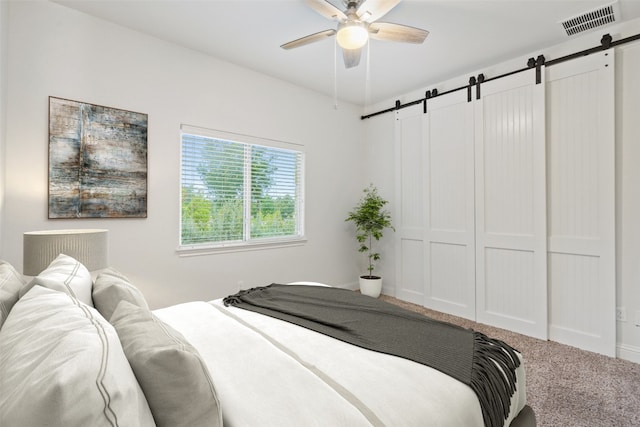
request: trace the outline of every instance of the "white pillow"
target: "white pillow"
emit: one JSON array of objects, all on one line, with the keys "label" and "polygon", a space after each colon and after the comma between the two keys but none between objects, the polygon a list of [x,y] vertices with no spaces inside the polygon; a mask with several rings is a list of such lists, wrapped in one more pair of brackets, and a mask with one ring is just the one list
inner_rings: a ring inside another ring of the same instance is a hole
[{"label": "white pillow", "polygon": [[20,290],[25,284],[21,275],[17,272],[13,266],[5,261],[0,260],[0,329],[13,306],[18,300]]},{"label": "white pillow", "polygon": [[154,426],[153,418],[145,398],[127,361],[115,330],[96,310],[62,292],[35,286],[15,304],[0,332],[0,424],[8,426]]},{"label": "white pillow", "polygon": [[93,307],[92,295],[92,278],[87,268],[75,259],[67,255],[61,254],[52,261],[47,268],[31,280],[27,286],[23,287],[20,293],[20,298],[35,285],[39,285],[47,288],[64,292]]}]

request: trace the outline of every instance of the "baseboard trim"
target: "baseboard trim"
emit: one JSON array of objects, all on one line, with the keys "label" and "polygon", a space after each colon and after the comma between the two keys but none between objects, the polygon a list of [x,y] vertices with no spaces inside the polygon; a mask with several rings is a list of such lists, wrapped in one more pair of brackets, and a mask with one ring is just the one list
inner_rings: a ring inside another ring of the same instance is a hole
[{"label": "baseboard trim", "polygon": [[633,346],[624,344],[618,344],[617,347],[617,356],[618,358],[626,360],[640,364],[640,347]]}]

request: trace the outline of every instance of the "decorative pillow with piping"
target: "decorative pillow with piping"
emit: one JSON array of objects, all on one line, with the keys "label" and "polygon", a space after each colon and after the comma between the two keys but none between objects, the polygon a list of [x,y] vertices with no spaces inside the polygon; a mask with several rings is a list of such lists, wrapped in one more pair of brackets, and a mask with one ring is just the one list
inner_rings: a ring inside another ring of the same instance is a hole
[{"label": "decorative pillow with piping", "polygon": [[92,294],[94,306],[102,315],[105,319],[110,320],[115,309],[121,300],[125,300],[141,308],[148,309],[148,305],[141,291],[131,284],[127,278],[116,270],[112,268],[108,268],[98,275],[94,284]]},{"label": "decorative pillow with piping", "polygon": [[65,293],[35,286],[15,304],[0,332],[0,421],[3,426],[90,426],[94,427],[155,426],[153,418],[145,398],[123,351],[114,328],[94,309]]},{"label": "decorative pillow with piping", "polygon": [[25,284],[25,283],[21,275],[17,272],[13,266],[4,260],[0,260],[0,329],[2,326],[12,308],[19,298],[19,291]]},{"label": "decorative pillow with piping", "polygon": [[125,353],[147,399],[157,425],[171,427],[211,427],[222,426],[222,417],[219,400],[208,370],[196,349],[177,331],[157,318],[148,310],[136,306],[126,301],[121,301],[114,312],[111,321],[118,333]]},{"label": "decorative pillow with piping", "polygon": [[92,307],[93,305],[91,293],[93,283],[90,273],[87,268],[74,258],[64,254],[60,254],[57,258],[52,261],[47,268],[29,282],[20,292],[20,298],[35,285],[39,285],[47,288],[64,292]]}]

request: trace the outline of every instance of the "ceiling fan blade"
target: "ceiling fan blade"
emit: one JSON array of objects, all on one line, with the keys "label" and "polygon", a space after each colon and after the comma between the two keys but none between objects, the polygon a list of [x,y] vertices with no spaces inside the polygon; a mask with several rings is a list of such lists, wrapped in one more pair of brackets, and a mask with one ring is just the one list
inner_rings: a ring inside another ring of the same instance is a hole
[{"label": "ceiling fan blade", "polygon": [[347,69],[355,67],[359,64],[362,50],[362,48],[352,49],[346,49],[342,48],[345,66]]},{"label": "ceiling fan blade", "polygon": [[429,32],[425,30],[404,25],[384,22],[377,22],[370,24],[369,29],[370,37],[374,39],[418,44],[423,43]]},{"label": "ceiling fan blade", "polygon": [[328,19],[341,21],[347,19],[345,13],[326,0],[305,0],[306,4],[320,14]]},{"label": "ceiling fan blade", "polygon": [[356,12],[360,20],[370,23],[379,19],[386,14],[398,4],[401,0],[365,0],[359,7]]},{"label": "ceiling fan blade", "polygon": [[281,45],[281,48],[287,50],[295,48],[309,44],[323,39],[332,36],[337,33],[335,29],[329,29],[303,37]]}]

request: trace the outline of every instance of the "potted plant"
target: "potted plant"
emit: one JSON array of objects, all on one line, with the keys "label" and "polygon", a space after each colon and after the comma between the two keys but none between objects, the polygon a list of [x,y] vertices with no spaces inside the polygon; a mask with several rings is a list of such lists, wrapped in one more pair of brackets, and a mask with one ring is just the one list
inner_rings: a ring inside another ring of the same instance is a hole
[{"label": "potted plant", "polygon": [[391,223],[391,214],[383,208],[388,202],[379,195],[376,187],[372,184],[363,190],[364,194],[360,201],[348,215],[345,221],[352,221],[356,227],[356,238],[359,244],[359,252],[367,254],[368,266],[368,274],[360,276],[360,293],[377,298],[380,294],[382,286],[382,278],[373,274],[375,262],[380,260],[380,254],[373,250],[374,241],[379,241],[383,236],[383,232],[387,227],[395,231]]}]

